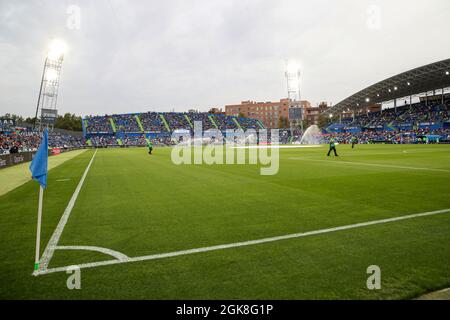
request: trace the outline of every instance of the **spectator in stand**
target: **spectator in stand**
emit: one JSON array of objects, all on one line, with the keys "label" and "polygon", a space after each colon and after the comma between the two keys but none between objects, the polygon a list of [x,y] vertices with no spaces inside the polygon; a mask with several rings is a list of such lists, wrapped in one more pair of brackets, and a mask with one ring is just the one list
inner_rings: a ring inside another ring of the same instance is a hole
[{"label": "spectator in stand", "polygon": [[149,132],[167,132],[166,128],[163,122],[159,113],[153,112],[146,112],[148,113],[143,113],[139,115],[140,120],[144,129],[144,131]]},{"label": "spectator in stand", "polygon": [[171,130],[179,130],[181,129],[186,130],[190,130],[191,128],[189,123],[184,115],[185,114],[179,113],[171,112],[169,113],[165,113],[163,114]]},{"label": "spectator in stand", "polygon": [[141,132],[141,130],[139,127],[138,123],[134,114],[127,114],[123,115],[113,115],[112,118],[115,124],[117,132]]},{"label": "spectator in stand", "polygon": [[[23,131],[25,132],[20,132],[8,134],[4,133],[0,134],[0,154],[6,154],[11,153],[11,150],[19,152],[36,151],[40,144],[41,134],[37,132]],[[85,141],[83,138],[55,132],[49,132],[49,147],[54,148],[79,148],[86,146]]]},{"label": "spectator in stand", "polygon": [[96,116],[86,117],[85,119],[87,123],[86,132],[89,133],[113,133],[113,129],[112,128],[109,119],[111,118],[107,115],[103,116]]}]

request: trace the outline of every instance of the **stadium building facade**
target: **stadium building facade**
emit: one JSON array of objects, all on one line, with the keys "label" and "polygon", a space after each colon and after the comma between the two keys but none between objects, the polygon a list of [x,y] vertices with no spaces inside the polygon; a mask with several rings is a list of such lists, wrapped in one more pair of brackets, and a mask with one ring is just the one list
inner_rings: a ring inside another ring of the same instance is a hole
[{"label": "stadium building facade", "polygon": [[295,101],[289,101],[289,99],[280,99],[280,101],[276,102],[267,101],[269,102],[242,101],[241,104],[233,105],[225,105],[225,111],[226,115],[233,116],[242,116],[259,120],[268,128],[279,128],[280,120],[286,119],[289,122],[289,108],[293,105],[301,105],[303,108],[305,116],[307,116],[309,121],[314,124],[317,123],[320,112],[323,111],[320,107],[312,107],[310,101],[303,100],[299,103]]}]

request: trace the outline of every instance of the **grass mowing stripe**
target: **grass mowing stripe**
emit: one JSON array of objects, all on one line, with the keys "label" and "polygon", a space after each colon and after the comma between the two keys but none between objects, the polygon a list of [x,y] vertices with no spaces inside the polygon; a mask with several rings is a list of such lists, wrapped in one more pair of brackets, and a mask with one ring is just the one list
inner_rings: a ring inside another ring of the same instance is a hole
[{"label": "grass mowing stripe", "polygon": [[[255,240],[206,247],[159,254],[150,255],[119,260],[110,260],[98,262],[88,263],[78,265],[79,268],[90,268],[109,265],[143,261],[159,259],[179,256],[212,251],[241,247],[266,243],[302,237],[352,229],[368,226],[381,224],[427,216],[442,214],[450,212],[450,209],[445,209],[441,210],[412,214],[404,216],[390,218],[336,227],[323,229],[312,231],[285,235]],[[34,275],[39,275],[65,271],[74,266],[68,266],[62,267],[40,270]]]},{"label": "grass mowing stripe", "polygon": [[[39,268],[43,270],[47,268],[50,261],[53,255],[55,248],[57,245],[60,237],[67,222],[74,205],[88,172],[92,164],[98,150],[96,149],[89,163],[84,172],[82,177],[65,210],[54,232],[47,245],[41,258]],[[38,271],[34,271],[33,274],[35,275]]]},{"label": "grass mowing stripe", "polygon": [[[29,169],[30,162],[27,162],[10,167],[6,168],[0,170],[0,181],[3,181],[0,185],[0,196],[1,196],[17,188],[31,180],[31,175]],[[48,162],[48,170],[50,171],[57,167],[87,151],[87,149],[83,149],[81,150],[76,150],[67,152],[54,156],[49,157]]]}]

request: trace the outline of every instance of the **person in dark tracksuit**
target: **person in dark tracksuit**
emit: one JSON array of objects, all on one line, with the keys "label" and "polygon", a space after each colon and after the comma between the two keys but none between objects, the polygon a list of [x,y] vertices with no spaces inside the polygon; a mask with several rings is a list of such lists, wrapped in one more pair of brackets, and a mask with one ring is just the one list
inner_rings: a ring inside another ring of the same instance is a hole
[{"label": "person in dark tracksuit", "polygon": [[329,144],[329,150],[327,156],[330,156],[331,151],[334,151],[334,155],[337,156],[338,156],[335,145],[335,142],[333,138],[331,138]]},{"label": "person in dark tracksuit", "polygon": [[148,143],[148,147],[149,151],[148,153],[151,155],[152,155],[153,145],[151,141],[149,139]]}]

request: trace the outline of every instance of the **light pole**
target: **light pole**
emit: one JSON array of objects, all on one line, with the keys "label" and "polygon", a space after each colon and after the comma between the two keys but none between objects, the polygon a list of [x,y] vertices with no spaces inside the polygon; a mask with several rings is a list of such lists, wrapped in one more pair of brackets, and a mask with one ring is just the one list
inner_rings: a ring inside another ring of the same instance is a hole
[{"label": "light pole", "polygon": [[[53,125],[57,115],[57,110],[56,108],[61,70],[62,64],[67,47],[65,43],[58,39],[56,39],[51,42],[45,60],[36,108],[34,129],[37,127],[37,122],[39,122],[39,131],[41,131],[43,123],[47,125],[51,124]],[[41,110],[41,115],[39,120],[38,118],[39,114],[39,110]]]},{"label": "light pole", "polygon": [[293,129],[294,121],[298,126],[298,121],[300,120],[301,131],[303,132],[303,108],[301,103],[300,84],[300,78],[301,74],[300,71],[300,67],[298,63],[294,61],[287,61],[285,71],[285,75],[287,83],[288,103],[288,109],[291,109],[291,101],[297,101],[299,103],[300,113],[300,119],[294,118],[296,119],[289,119],[291,130],[291,134],[293,134]]}]

